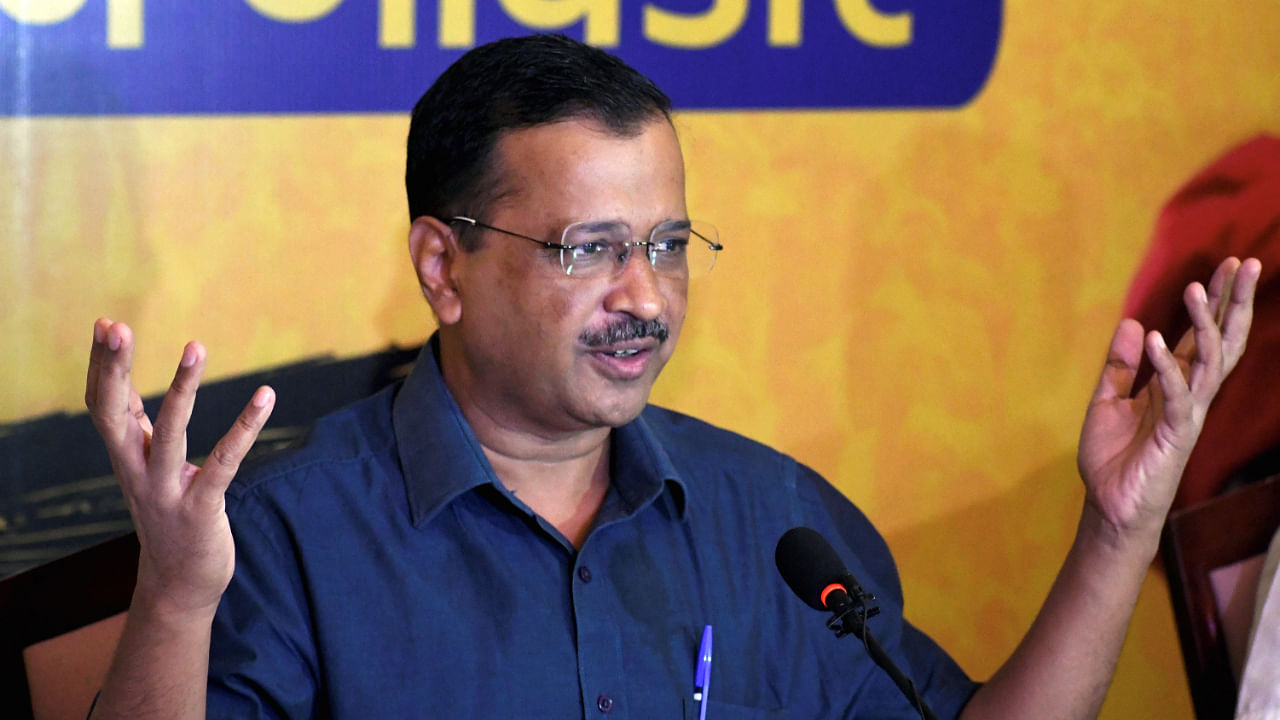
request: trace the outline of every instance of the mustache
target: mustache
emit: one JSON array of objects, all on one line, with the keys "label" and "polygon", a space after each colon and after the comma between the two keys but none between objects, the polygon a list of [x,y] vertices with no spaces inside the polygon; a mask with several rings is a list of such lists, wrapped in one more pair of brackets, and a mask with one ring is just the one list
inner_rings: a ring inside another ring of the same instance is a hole
[{"label": "mustache", "polygon": [[585,331],[580,335],[579,341],[589,347],[599,347],[606,346],[629,340],[651,337],[662,343],[669,338],[669,327],[659,319],[646,320],[631,318],[607,326],[601,329]]}]

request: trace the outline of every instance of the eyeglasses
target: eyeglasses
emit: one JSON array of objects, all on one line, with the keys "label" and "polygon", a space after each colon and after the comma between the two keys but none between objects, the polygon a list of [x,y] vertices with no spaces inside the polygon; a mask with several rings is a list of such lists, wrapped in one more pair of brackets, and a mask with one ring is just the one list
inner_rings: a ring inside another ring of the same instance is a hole
[{"label": "eyeglasses", "polygon": [[723,247],[718,241],[717,228],[707,223],[685,220],[663,222],[654,227],[645,241],[632,241],[632,230],[624,223],[606,221],[600,222],[589,221],[572,223],[563,230],[560,243],[552,243],[483,223],[467,216],[453,216],[448,223],[462,223],[527,240],[558,252],[563,271],[568,277],[589,279],[618,275],[631,257],[632,248],[643,247],[648,261],[656,274],[667,277],[693,279],[708,275]]}]

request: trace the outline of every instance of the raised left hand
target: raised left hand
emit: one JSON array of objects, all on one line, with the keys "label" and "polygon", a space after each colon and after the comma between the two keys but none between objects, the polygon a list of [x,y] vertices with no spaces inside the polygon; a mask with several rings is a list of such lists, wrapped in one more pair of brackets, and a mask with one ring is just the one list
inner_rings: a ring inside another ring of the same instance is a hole
[{"label": "raised left hand", "polygon": [[1217,268],[1207,290],[1199,283],[1191,283],[1183,294],[1193,324],[1172,352],[1158,331],[1145,333],[1145,350],[1155,371],[1149,383],[1130,397],[1143,350],[1145,330],[1132,318],[1121,321],[1112,339],[1106,363],[1084,419],[1077,459],[1078,467],[1086,486],[1086,508],[1095,511],[1118,542],[1137,537],[1153,545],[1173,499],[1183,469],[1199,435],[1211,401],[1243,353],[1252,318],[1253,297],[1262,266],[1258,260],[1229,258]]}]

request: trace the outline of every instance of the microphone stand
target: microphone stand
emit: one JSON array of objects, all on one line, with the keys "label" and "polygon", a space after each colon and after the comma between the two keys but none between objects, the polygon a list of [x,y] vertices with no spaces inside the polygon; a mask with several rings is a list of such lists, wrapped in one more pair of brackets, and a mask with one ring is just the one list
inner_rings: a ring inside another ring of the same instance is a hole
[{"label": "microphone stand", "polygon": [[874,596],[866,592],[855,582],[846,584],[846,588],[851,587],[853,596],[839,592],[831,592],[833,616],[825,623],[838,638],[853,634],[860,638],[873,661],[885,671],[924,720],[939,720],[923,699],[913,683],[897,666],[872,635],[866,625],[866,620],[879,612],[879,608],[873,605],[868,608],[868,602],[874,602]]}]

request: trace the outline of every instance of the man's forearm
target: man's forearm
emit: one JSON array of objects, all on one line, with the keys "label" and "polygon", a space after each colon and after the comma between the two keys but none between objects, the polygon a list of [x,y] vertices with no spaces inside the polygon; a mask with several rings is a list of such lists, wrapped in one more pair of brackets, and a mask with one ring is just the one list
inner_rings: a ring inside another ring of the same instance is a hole
[{"label": "man's forearm", "polygon": [[202,720],[205,716],[205,708],[212,612],[166,613],[135,596],[119,644],[90,720]]},{"label": "man's forearm", "polygon": [[1075,540],[1036,620],[1011,657],[970,701],[962,716],[966,720],[989,718],[1096,718],[1111,681],[1143,580],[1158,545],[1158,531],[1121,544],[1109,534],[1102,519],[1086,506]]}]

